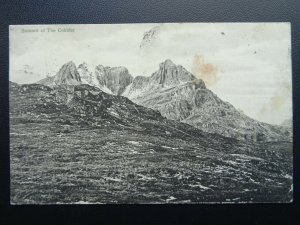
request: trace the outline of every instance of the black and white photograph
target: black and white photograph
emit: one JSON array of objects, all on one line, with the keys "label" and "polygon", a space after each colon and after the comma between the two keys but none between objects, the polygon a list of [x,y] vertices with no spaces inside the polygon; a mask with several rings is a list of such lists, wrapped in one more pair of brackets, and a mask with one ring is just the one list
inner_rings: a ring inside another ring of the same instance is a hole
[{"label": "black and white photograph", "polygon": [[291,53],[291,23],[135,23],[129,24],[101,24],[9,25],[9,113],[10,153],[10,203],[14,205],[35,204],[181,204],[293,203],[293,124]]}]

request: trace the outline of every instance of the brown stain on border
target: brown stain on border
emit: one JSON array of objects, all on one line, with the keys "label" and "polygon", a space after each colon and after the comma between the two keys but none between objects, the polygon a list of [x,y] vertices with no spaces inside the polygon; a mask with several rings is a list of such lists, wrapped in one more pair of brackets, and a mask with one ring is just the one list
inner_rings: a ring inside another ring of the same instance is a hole
[{"label": "brown stain on border", "polygon": [[218,82],[219,79],[217,75],[218,74],[218,70],[217,66],[213,65],[212,63],[208,63],[206,62],[204,57],[200,55],[196,54],[193,58],[192,67],[191,71],[194,76],[199,79],[202,79],[207,87],[210,87],[214,85]]},{"label": "brown stain on border", "polygon": [[276,112],[280,110],[284,105],[288,98],[291,98],[292,88],[290,83],[285,82],[281,84],[281,86],[276,92],[269,100],[267,104],[261,108],[261,109],[258,113],[259,116],[263,116],[264,114],[272,112]]}]

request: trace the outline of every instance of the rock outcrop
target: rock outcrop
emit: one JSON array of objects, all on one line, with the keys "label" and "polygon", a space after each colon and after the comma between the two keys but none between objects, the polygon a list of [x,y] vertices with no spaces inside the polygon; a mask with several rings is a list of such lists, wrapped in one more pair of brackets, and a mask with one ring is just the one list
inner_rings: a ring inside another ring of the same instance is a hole
[{"label": "rock outcrop", "polygon": [[106,87],[107,88],[115,95],[122,95],[122,94],[126,88],[132,81],[132,77],[129,73],[127,68],[123,67],[105,67],[101,65],[100,65],[95,68],[95,75],[97,78],[99,82],[100,86]]},{"label": "rock outcrop", "polygon": [[131,100],[136,103],[159,111],[164,116],[169,119],[176,120],[192,125],[206,132],[219,134],[223,136],[244,140],[263,141],[282,140],[290,137],[290,131],[279,126],[275,126],[260,122],[250,118],[236,109],[230,103],[222,101],[220,98],[207,88],[202,80],[196,78],[182,66],[176,65],[171,60],[167,60],[160,64],[159,69],[148,78],[136,77],[126,95]]},{"label": "rock outcrop", "polygon": [[70,61],[62,66],[55,76],[49,77],[47,77],[37,82],[39,84],[40,84],[52,87],[58,85],[76,85],[81,84],[81,79],[80,75],[77,70],[76,65],[75,66],[74,62]]}]

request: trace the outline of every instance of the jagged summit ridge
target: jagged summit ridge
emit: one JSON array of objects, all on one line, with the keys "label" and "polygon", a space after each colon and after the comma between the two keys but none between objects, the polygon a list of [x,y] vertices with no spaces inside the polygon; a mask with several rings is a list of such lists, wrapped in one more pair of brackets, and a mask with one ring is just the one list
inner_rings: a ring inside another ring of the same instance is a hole
[{"label": "jagged summit ridge", "polygon": [[[157,83],[163,87],[169,87],[177,85],[182,83],[196,80],[192,73],[188,72],[185,68],[180,65],[177,65],[173,63],[170,59],[168,59],[159,64],[159,70],[157,71],[152,75],[150,80],[155,83]],[[204,81],[203,83],[203,87],[205,87]]]},{"label": "jagged summit ridge", "polygon": [[81,78],[77,70],[76,66],[74,62],[70,61],[62,66],[61,68],[55,76],[54,81],[55,83],[59,84],[76,85],[81,83]]},{"label": "jagged summit ridge", "polygon": [[64,64],[56,74],[56,75],[44,78],[36,83],[52,87],[58,85],[77,85],[82,83],[80,75],[77,70],[75,63],[72,61],[67,62],[69,63]]},{"label": "jagged summit ridge", "polygon": [[159,69],[149,77],[138,76],[134,78],[131,84],[127,93],[124,93],[124,95],[131,99],[134,99],[139,96],[143,95],[144,92],[148,94],[155,93],[158,89],[158,91],[177,87],[181,85],[189,86],[194,89],[205,89],[205,83],[201,79],[197,79],[193,74],[189,72],[181,65],[177,65],[169,59],[168,59],[163,62],[159,64]]},{"label": "jagged summit ridge", "polygon": [[67,85],[88,84],[97,87],[110,94],[128,96],[137,91],[147,91],[147,89],[167,88],[174,87],[187,82],[194,82],[198,88],[205,88],[205,85],[203,81],[196,78],[181,65],[177,65],[169,59],[159,64],[159,69],[149,77],[138,76],[133,78],[126,67],[122,66],[112,67],[100,65],[95,66],[87,64],[86,62],[81,63],[77,68],[74,62],[71,61],[63,65],[55,76],[46,78],[39,81],[37,83],[49,86],[60,85]]},{"label": "jagged summit ridge", "polygon": [[[168,119],[177,120],[189,124],[206,132],[219,134],[226,137],[256,141],[265,140],[270,141],[292,136],[289,130],[258,122],[241,113],[230,104],[223,101],[211,91],[207,89],[203,80],[198,79],[181,65],[177,65],[168,59],[159,64],[159,69],[149,77],[138,76],[133,79],[127,68],[122,66],[116,67],[107,67],[100,65],[93,67],[89,66],[85,63],[80,64],[77,69],[73,62],[66,63],[54,77],[46,78],[38,83],[50,86],[60,85],[62,84],[67,85],[88,84],[98,88],[107,93],[115,95],[121,95],[126,97],[135,103],[151,109],[158,110],[162,115]],[[91,68],[95,68],[93,72]]]},{"label": "jagged summit ridge", "polygon": [[122,66],[116,67],[105,67],[101,65],[94,66],[88,64],[84,62],[77,67],[74,62],[70,61],[62,66],[58,72],[55,76],[45,78],[37,82],[37,83],[52,87],[56,85],[69,85],[88,84],[99,88],[105,92],[111,94],[117,95],[121,95],[129,84],[131,84],[133,79],[127,68]]},{"label": "jagged summit ridge", "polygon": [[176,67],[176,65],[172,60],[168,59],[167,58],[164,62],[160,63],[160,67]]}]

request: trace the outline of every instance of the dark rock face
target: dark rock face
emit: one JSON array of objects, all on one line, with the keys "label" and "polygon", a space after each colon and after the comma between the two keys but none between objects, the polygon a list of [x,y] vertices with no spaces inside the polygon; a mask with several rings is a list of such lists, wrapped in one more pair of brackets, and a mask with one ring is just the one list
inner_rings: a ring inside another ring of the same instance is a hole
[{"label": "dark rock face", "polygon": [[76,85],[81,84],[81,78],[74,63],[75,62],[70,61],[62,66],[56,75],[52,77],[48,77],[37,82],[39,84],[47,85],[47,86],[64,85]]},{"label": "dark rock face", "polygon": [[72,62],[70,62],[66,64],[62,66],[62,67],[56,75],[54,79],[54,82],[57,84],[76,85],[80,84],[81,83],[81,79],[76,67],[74,63]]},{"label": "dark rock face", "polygon": [[127,86],[132,83],[132,77],[129,73],[126,67],[104,67],[100,65],[96,67],[95,72],[95,76],[96,76],[98,80],[100,85],[105,86],[114,94],[117,95],[121,95],[124,91]]},{"label": "dark rock face", "polygon": [[[137,105],[128,99],[122,96],[109,95],[98,88],[86,84],[74,85],[58,85],[51,88],[50,87],[39,84],[18,85],[14,83],[10,83],[11,93],[20,95],[31,96],[31,98],[38,98],[36,104],[30,104],[24,105],[28,111],[36,111],[40,113],[46,113],[48,110],[52,112],[51,105],[58,104],[67,108],[81,115],[104,118],[116,119],[122,119],[120,118],[131,120],[130,116],[135,115],[143,119],[165,120],[158,111],[150,109]],[[43,101],[47,99],[43,104],[39,105],[39,101]]]}]

